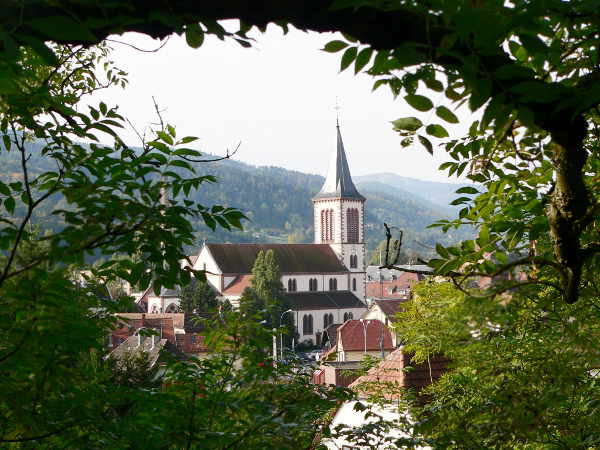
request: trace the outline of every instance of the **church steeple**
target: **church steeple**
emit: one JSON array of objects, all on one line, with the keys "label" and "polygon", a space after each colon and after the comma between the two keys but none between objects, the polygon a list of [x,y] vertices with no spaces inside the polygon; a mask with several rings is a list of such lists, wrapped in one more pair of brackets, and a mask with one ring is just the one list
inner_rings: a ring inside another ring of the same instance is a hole
[{"label": "church steeple", "polygon": [[315,199],[336,198],[354,199],[365,200],[365,198],[359,193],[352,180],[340,131],[339,122],[336,126],[337,132],[337,143],[336,150],[333,154],[329,166],[325,182],[318,194],[314,197]]}]

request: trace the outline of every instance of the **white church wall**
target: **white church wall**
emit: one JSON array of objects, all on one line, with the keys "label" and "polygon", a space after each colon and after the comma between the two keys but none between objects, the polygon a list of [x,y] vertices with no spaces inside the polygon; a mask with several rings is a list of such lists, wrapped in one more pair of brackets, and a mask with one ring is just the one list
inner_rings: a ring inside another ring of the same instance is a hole
[{"label": "white church wall", "polygon": [[[324,319],[326,315],[333,314],[333,324],[340,324],[344,322],[344,313],[352,313],[352,318],[357,319],[366,311],[366,308],[340,308],[338,309],[325,309],[303,310],[294,315],[295,325],[299,335],[300,342],[311,339],[314,344],[318,343],[316,337],[318,332],[322,336],[324,329]],[[302,329],[303,323],[303,316],[313,315],[313,333],[308,334],[304,334]]]},{"label": "white church wall", "polygon": [[218,266],[216,262],[207,247],[203,246],[194,265],[194,270],[206,270],[206,276],[208,281],[220,292],[222,287],[221,284],[221,270]]}]

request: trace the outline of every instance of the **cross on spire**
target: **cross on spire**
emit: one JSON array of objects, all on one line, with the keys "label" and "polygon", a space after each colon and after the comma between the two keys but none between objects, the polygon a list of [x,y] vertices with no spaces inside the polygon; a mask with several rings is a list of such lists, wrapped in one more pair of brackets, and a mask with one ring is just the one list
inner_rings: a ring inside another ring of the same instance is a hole
[{"label": "cross on spire", "polygon": [[338,101],[338,97],[336,96],[334,109],[336,110],[336,125],[339,129],[339,112],[341,108]]}]

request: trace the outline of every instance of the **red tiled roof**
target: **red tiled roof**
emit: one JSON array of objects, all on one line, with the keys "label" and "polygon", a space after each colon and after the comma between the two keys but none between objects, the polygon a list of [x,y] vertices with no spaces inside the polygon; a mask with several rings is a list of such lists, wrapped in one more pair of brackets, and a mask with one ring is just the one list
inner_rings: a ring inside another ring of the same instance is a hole
[{"label": "red tiled roof", "polygon": [[259,251],[273,250],[278,264],[282,273],[324,273],[347,272],[347,268],[342,264],[329,245],[325,244],[205,244],[223,273],[236,274],[250,274]]},{"label": "red tiled roof", "polygon": [[366,331],[366,351],[381,350],[381,339],[383,335],[383,346],[384,350],[391,350],[394,348],[390,332],[386,326],[379,320],[349,320],[338,328],[338,346],[339,350],[348,351],[365,350],[365,329]]},{"label": "red tiled roof", "polygon": [[[392,383],[398,385],[398,387],[407,387],[420,389],[439,379],[446,370],[449,360],[443,356],[437,355],[431,357],[429,363],[415,364],[412,362],[411,355],[404,352],[400,348],[391,353],[382,361],[376,366],[370,369],[367,374],[360,377],[353,382],[349,387],[366,393],[370,388],[364,383]],[[393,397],[394,393],[388,390],[387,398]],[[406,367],[411,367],[411,370],[405,372]]]},{"label": "red tiled roof", "polygon": [[407,294],[396,292],[399,290],[410,290],[415,283],[420,279],[418,274],[403,272],[396,280],[382,281],[366,281],[366,296],[372,298],[401,298],[406,297]]},{"label": "red tiled roof", "polygon": [[223,294],[228,295],[238,295],[243,293],[246,288],[251,286],[252,275],[239,275],[234,278],[234,280],[223,290]]},{"label": "red tiled roof", "polygon": [[113,331],[113,341],[117,338],[121,338],[132,335],[141,328],[150,328],[160,331],[160,339],[166,339],[171,343],[175,345],[176,341],[173,320],[173,318],[151,318],[144,317],[140,318],[121,318],[121,327]]}]

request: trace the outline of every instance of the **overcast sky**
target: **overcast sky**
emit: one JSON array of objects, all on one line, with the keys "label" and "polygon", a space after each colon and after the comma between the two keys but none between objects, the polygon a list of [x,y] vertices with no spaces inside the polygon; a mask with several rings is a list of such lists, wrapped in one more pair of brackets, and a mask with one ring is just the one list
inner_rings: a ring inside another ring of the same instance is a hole
[{"label": "overcast sky", "polygon": [[[338,72],[341,54],[329,54],[319,50],[337,35],[331,34],[304,33],[293,29],[285,37],[280,28],[271,25],[265,34],[255,33],[256,42],[253,48],[245,49],[232,40],[221,41],[209,36],[200,49],[191,49],[182,38],[173,35],[158,53],[143,53],[121,44],[111,43],[114,48],[112,59],[129,74],[130,85],[125,90],[117,89],[102,92],[98,97],[110,104],[120,104],[120,110],[141,129],[154,120],[152,96],[166,109],[165,119],[176,127],[178,135],[192,135],[200,138],[198,149],[215,154],[221,154],[242,142],[235,159],[255,165],[272,165],[310,173],[325,175],[330,154],[335,147],[336,96],[339,103],[341,129],[352,174],[359,175],[386,172],[422,179],[442,181],[449,180],[436,168],[447,159],[441,149],[432,157],[418,145],[408,149],[401,148],[399,136],[392,129],[390,121],[408,115],[418,116],[425,121],[433,119],[429,113],[418,115],[400,98],[396,100],[385,86],[372,93],[373,78],[365,74],[355,76],[353,71]],[[145,49],[157,48],[159,43],[141,35],[112,36]],[[132,144],[139,143],[134,133],[127,130],[127,140]],[[453,134],[460,134],[468,124],[456,126]]]}]

